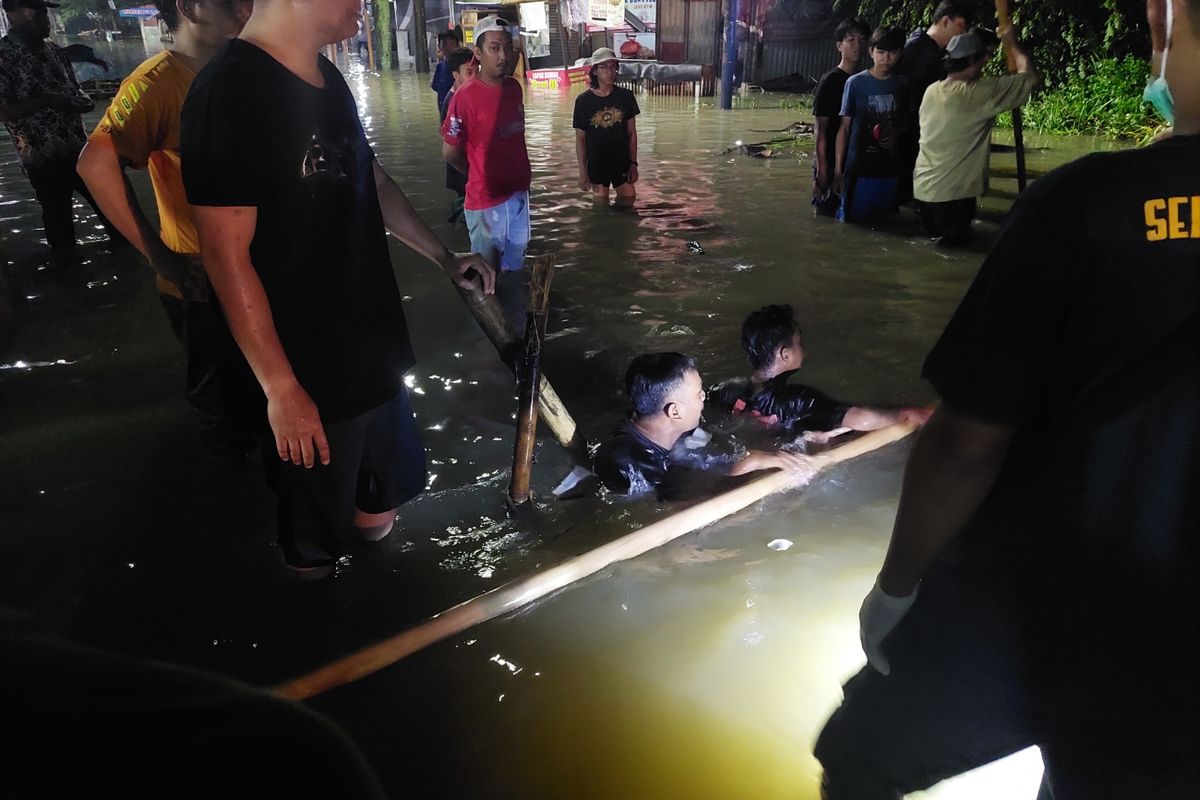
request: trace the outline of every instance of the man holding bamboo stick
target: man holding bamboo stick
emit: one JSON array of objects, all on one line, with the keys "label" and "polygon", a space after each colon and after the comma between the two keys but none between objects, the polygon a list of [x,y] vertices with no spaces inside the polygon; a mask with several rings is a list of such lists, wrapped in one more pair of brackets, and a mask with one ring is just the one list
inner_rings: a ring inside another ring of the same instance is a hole
[{"label": "man holding bamboo stick", "polygon": [[268,479],[278,498],[279,543],[288,567],[303,579],[323,578],[332,572],[347,533],[376,542],[390,533],[398,507],[425,488],[424,454],[402,378],[414,361],[388,249],[386,230],[442,268],[453,282],[470,288],[472,269],[481,276],[486,293],[493,291],[494,271],[479,255],[459,256],[448,250],[417,214],[406,196],[376,160],[359,119],[353,96],[338,69],[318,54],[323,46],[352,36],[358,23],[360,0],[259,0],[243,31],[196,78],[183,109],[182,170],[208,276],[241,355],[227,388],[241,399],[240,412],[260,433]]},{"label": "man holding bamboo stick", "polygon": [[1174,137],[1139,150],[1094,154],[1048,174],[1018,200],[978,276],[924,367],[944,401],[913,444],[888,554],[860,613],[861,638],[869,664],[846,684],[844,703],[833,715],[816,745],[827,800],[893,799],[1030,746],[1040,746],[1046,766],[1042,800],[1113,798],[1200,798],[1200,492],[1200,84],[1200,0],[1149,0],[1148,14],[1155,50],[1162,53],[1162,73],[1152,85],[1157,107],[1176,124]]}]

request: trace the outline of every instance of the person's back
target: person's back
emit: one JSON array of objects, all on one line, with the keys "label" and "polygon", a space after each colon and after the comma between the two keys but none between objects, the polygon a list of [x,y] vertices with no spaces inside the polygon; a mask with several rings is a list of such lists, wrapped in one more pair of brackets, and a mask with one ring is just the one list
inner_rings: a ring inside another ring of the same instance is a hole
[{"label": "person's back", "polygon": [[973,81],[942,81],[929,86],[921,110],[921,145],[914,172],[914,198],[927,202],[942,202],[983,195],[988,187],[990,136],[998,113],[1022,105],[1033,88],[1032,76],[1012,75]]}]

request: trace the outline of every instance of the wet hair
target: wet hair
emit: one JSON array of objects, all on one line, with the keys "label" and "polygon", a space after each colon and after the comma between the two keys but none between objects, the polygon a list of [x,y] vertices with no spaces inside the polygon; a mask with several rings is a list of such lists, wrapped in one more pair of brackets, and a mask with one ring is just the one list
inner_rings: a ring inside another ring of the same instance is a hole
[{"label": "wet hair", "polygon": [[179,22],[177,5],[176,0],[155,0],[154,4],[158,11],[159,16],[163,22],[167,30],[172,32],[177,30]]},{"label": "wet hair", "polygon": [[965,69],[986,58],[988,49],[996,50],[999,46],[1000,41],[994,32],[989,29],[977,26],[969,31],[980,39],[984,47],[984,51],[971,56],[959,58],[952,58],[947,55],[943,57],[943,66],[947,73],[955,73]]},{"label": "wet hair", "polygon": [[903,49],[906,37],[903,31],[898,28],[882,28],[874,32],[871,36],[869,45],[871,49],[886,51],[898,51]]},{"label": "wet hair", "polygon": [[474,60],[475,56],[473,52],[469,49],[460,47],[452,52],[446,59],[446,67],[451,74],[455,74],[462,66]]},{"label": "wet hair", "polygon": [[792,337],[801,330],[791,305],[767,305],[750,314],[743,323],[741,338],[743,348],[752,368],[757,370],[771,365],[779,348],[791,344]]},{"label": "wet hair", "polygon": [[866,22],[858,18],[847,18],[840,22],[835,30],[835,42],[841,43],[848,35],[854,32],[859,32],[864,39],[869,39],[872,32],[870,25]]},{"label": "wet hair", "polygon": [[637,416],[652,416],[664,410],[667,399],[681,384],[689,372],[696,371],[696,364],[693,358],[674,352],[664,352],[639,355],[631,363],[625,375],[626,390]]},{"label": "wet hair", "polygon": [[974,14],[974,9],[971,5],[960,0],[942,0],[935,9],[933,17],[933,22],[935,23],[946,17],[955,18],[964,18],[969,26],[973,22]]},{"label": "wet hair", "polygon": [[439,48],[446,39],[453,39],[461,45],[462,41],[462,37],[461,34],[457,28],[442,31],[437,34],[437,43]]}]

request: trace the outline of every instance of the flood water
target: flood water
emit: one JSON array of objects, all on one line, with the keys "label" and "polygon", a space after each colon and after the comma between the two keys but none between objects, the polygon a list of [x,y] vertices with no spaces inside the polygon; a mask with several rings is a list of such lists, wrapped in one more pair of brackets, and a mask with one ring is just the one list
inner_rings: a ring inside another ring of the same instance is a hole
[{"label": "flood water", "polygon": [[[38,208],[5,140],[0,146],[0,235],[6,262],[0,310],[0,605],[29,613],[44,628],[107,649],[199,666],[266,686],[307,671],[491,588],[586,550],[672,511],[670,506],[587,497],[557,502],[549,491],[571,467],[570,457],[549,438],[540,443],[534,485],[543,506],[532,520],[508,520],[502,501],[512,449],[513,381],[443,276],[396,243],[392,251],[418,360],[409,382],[429,456],[430,489],[400,512],[401,529],[379,545],[359,548],[336,578],[311,586],[286,576],[272,538],[273,503],[253,462],[240,472],[206,462],[182,393],[183,359],[155,296],[149,267],[111,251],[98,235],[72,264],[50,264],[41,249]],[[906,442],[823,473],[808,489],[777,497],[630,562],[622,563],[519,612],[444,641],[385,671],[312,701],[356,738],[394,797],[816,798],[819,774],[810,747],[840,695],[840,683],[864,663],[857,639],[857,609],[880,564],[895,510]],[[1015,192],[1011,154],[994,156],[994,194],[984,203],[977,249],[947,254],[922,239],[908,210],[888,230],[871,231],[811,217],[808,200],[811,141],[797,154],[767,161],[720,153],[736,141],[761,141],[808,112],[778,107],[781,97],[751,96],[732,114],[686,100],[641,96],[639,198],[635,211],[598,209],[577,189],[569,94],[534,92],[527,99],[527,139],[533,167],[534,250],[557,257],[545,370],[588,438],[596,441],[616,424],[623,409],[620,377],[633,354],[674,349],[696,356],[707,381],[743,373],[738,334],[745,313],[769,302],[790,302],[800,311],[807,349],[802,378],[838,398],[861,404],[917,404],[935,399],[919,376],[921,363],[981,262],[985,244]],[[354,67],[350,81],[378,157],[446,241],[465,249],[466,229],[450,227],[429,76],[368,74]],[[937,800],[1034,797],[1041,770],[1032,750],[922,794]],[[1031,139],[1030,168],[1036,173],[1108,143]],[[129,66],[143,55],[130,45],[105,45]],[[137,177],[144,208],[153,209],[146,181]],[[790,550],[768,549],[774,539],[790,540]]]}]

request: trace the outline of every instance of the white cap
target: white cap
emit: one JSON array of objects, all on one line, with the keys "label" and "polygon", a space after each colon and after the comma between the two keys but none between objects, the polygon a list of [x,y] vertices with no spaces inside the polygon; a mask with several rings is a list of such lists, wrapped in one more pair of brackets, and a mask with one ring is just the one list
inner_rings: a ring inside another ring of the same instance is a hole
[{"label": "white cap", "polygon": [[478,20],[475,25],[473,31],[473,39],[476,44],[480,43],[483,37],[488,32],[497,31],[505,33],[511,39],[515,25],[504,19],[496,15],[489,15]]}]

